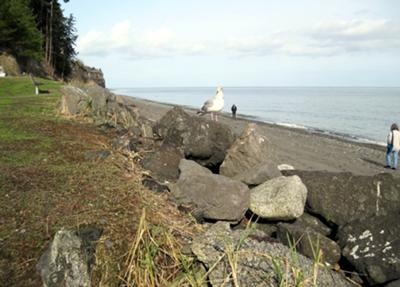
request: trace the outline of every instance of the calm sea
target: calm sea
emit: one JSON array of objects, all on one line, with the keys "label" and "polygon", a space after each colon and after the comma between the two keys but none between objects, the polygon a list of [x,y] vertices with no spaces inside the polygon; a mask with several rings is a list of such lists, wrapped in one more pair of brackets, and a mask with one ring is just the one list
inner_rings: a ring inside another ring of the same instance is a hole
[{"label": "calm sea", "polygon": [[[224,91],[225,101],[225,111],[230,113],[230,108],[234,103],[238,108],[238,115],[254,118],[266,122],[312,130],[323,133],[327,133],[360,141],[384,143],[390,126],[393,122],[400,123],[400,88],[362,87],[273,87],[225,87]],[[115,93],[162,102],[199,108],[207,98],[215,94],[215,88],[196,88],[125,88],[113,89]]]}]

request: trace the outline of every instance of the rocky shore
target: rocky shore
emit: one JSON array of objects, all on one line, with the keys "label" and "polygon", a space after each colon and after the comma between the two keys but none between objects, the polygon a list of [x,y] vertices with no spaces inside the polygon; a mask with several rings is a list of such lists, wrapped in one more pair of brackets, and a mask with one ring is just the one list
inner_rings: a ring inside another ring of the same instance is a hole
[{"label": "rocky shore", "polygon": [[[155,192],[165,192],[177,208],[188,213],[205,226],[205,232],[191,239],[189,253],[204,265],[209,284],[218,286],[398,286],[400,278],[400,229],[396,223],[400,210],[400,180],[395,172],[386,173],[382,166],[384,153],[382,147],[355,143],[322,135],[241,119],[235,120],[226,115],[218,122],[211,122],[205,117],[195,116],[193,110],[115,95],[95,85],[77,87],[69,86],[64,89],[60,110],[65,116],[83,117],[104,127],[117,130],[119,135],[113,142],[114,148],[136,154],[137,163],[149,172],[142,183]],[[52,276],[42,259],[40,267],[43,277]]]}]

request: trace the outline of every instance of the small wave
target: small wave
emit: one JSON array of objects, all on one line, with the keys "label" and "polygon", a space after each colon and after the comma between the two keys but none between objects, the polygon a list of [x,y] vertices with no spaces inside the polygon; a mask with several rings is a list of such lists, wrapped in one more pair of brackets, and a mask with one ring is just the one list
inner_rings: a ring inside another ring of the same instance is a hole
[{"label": "small wave", "polygon": [[301,125],[288,123],[277,122],[274,124],[281,126],[292,128],[306,130],[310,129],[306,127]]}]

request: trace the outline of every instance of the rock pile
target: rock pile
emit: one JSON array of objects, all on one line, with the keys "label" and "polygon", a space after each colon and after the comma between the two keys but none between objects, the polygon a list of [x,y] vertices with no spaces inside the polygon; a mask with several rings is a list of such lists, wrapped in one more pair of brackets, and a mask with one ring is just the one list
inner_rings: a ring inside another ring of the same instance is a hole
[{"label": "rock pile", "polygon": [[[362,284],[383,286],[400,279],[400,230],[396,221],[400,212],[400,181],[389,175],[355,176],[349,173],[332,173],[320,171],[299,171],[275,158],[274,148],[256,124],[249,124],[237,139],[226,125],[187,114],[183,109],[177,107],[170,110],[163,118],[153,125],[140,117],[137,110],[109,92],[96,86],[70,87],[65,89],[61,107],[63,113],[69,115],[82,115],[93,117],[97,122],[123,128],[128,131],[114,142],[116,147],[138,152],[147,148],[140,161],[143,167],[149,171],[149,176],[143,181],[152,189],[158,191],[170,191],[171,198],[180,209],[191,213],[199,222],[214,223],[201,237],[195,238],[191,250],[208,269],[211,286],[220,286],[228,277],[227,286],[282,286],[282,280],[279,276],[279,267],[290,266],[292,271],[317,281],[305,280],[307,287],[313,282],[314,286],[353,286],[345,277],[319,265],[323,263],[331,268],[340,269],[340,265],[357,273]],[[249,221],[257,221],[254,225],[257,230],[241,228]],[[320,269],[317,278],[313,278],[315,269],[315,259]],[[293,246],[302,254],[293,259]],[[237,225],[234,231],[229,224]],[[232,266],[232,257],[236,263]],[[294,282],[283,282],[289,285]]]}]

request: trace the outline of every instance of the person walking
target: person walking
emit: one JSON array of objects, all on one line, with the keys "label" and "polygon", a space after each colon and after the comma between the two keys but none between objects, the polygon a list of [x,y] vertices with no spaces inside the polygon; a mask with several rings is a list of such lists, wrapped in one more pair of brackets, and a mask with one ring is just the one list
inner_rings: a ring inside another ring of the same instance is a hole
[{"label": "person walking", "polygon": [[232,114],[232,116],[235,120],[236,118],[236,114],[237,108],[235,104],[233,104],[231,108]]},{"label": "person walking", "polygon": [[[390,130],[391,130],[387,137],[387,141],[386,160],[386,164],[385,168],[392,168],[394,171],[397,167],[398,161],[398,155],[400,148],[400,134],[398,125],[394,123],[393,125],[392,123]],[[391,163],[391,157],[393,153],[393,166]]]}]

